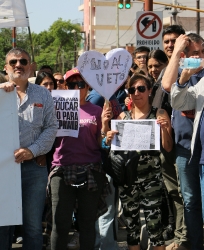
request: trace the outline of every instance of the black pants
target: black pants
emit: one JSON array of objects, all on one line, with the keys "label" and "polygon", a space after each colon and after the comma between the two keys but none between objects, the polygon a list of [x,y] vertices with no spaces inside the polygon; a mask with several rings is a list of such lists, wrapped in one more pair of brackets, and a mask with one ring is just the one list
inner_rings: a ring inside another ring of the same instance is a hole
[{"label": "black pants", "polygon": [[59,176],[54,176],[51,180],[51,196],[52,202],[53,224],[51,236],[51,250],[67,250],[67,241],[68,233],[71,227],[72,221],[72,217],[76,200],[77,198],[78,208],[78,219],[80,235],[80,250],[93,250],[95,241],[95,225],[96,215],[98,204],[99,199],[102,192],[103,185],[104,181],[102,174],[97,172],[93,171],[94,178],[97,183],[98,189],[97,191],[88,191],[86,187],[82,188],[78,188],[70,186],[65,184],[63,177]]}]

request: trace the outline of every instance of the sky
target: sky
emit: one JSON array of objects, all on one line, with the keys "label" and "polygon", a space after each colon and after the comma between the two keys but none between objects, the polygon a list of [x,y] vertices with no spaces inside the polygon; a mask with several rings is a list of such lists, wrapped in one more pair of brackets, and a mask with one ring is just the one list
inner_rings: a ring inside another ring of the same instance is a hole
[{"label": "sky", "polygon": [[78,11],[78,7],[82,1],[83,0],[29,0],[25,0],[28,14],[31,32],[40,33],[41,31],[48,30],[48,28],[52,25],[54,21],[58,20],[58,18],[61,18],[66,21],[69,20],[74,21],[79,20],[79,23],[81,23],[83,18],[83,13],[82,11]]}]

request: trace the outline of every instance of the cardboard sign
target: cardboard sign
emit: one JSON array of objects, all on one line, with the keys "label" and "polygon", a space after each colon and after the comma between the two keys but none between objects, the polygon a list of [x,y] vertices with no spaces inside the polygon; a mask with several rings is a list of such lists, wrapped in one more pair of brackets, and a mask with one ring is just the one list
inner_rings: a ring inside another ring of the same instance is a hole
[{"label": "cardboard sign", "polygon": [[0,154],[0,202],[1,206],[0,213],[0,226],[17,225],[22,224],[22,212],[21,179],[21,165],[15,162],[14,151],[20,147],[19,136],[19,124],[18,120],[17,99],[17,95],[15,90],[11,92],[7,93],[1,89],[0,92],[0,149],[1,147]]},{"label": "cardboard sign", "polygon": [[58,125],[58,129],[56,137],[67,136],[75,137],[77,138],[78,137],[79,129],[79,110],[80,106],[79,102],[80,98],[79,94],[79,90],[52,90],[52,92],[51,92],[55,106]]},{"label": "cardboard sign", "polygon": [[128,76],[129,71],[132,64],[132,57],[130,53],[124,49],[118,48],[110,51],[105,56],[97,51],[87,51],[82,54],[79,58],[77,67],[85,81],[94,89],[100,94],[104,97],[109,100],[110,98],[120,86],[124,83]]}]

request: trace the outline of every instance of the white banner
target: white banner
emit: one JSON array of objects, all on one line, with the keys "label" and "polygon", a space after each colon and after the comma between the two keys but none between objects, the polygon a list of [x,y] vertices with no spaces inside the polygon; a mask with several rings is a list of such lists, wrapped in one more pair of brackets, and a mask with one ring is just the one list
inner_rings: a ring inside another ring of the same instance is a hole
[{"label": "white banner", "polygon": [[79,111],[80,105],[79,101],[80,99],[80,95],[79,97],[80,91],[78,90],[52,90],[52,95],[55,106],[58,125],[57,137],[65,136],[78,137],[79,129]]},{"label": "white banner", "polygon": [[28,27],[29,25],[29,20],[26,7],[25,0],[0,0],[0,28],[24,27]]},{"label": "white banner", "polygon": [[21,165],[16,163],[15,164],[14,151],[19,148],[19,131],[18,118],[17,105],[16,92],[14,91],[7,93],[3,90],[0,90],[0,207],[1,205],[0,214],[0,226],[15,225],[22,224],[22,208],[21,185]]},{"label": "white banner", "polygon": [[113,141],[112,139],[111,149],[114,150],[160,150],[160,125],[157,124],[156,120],[152,119],[148,119],[142,120],[143,119],[139,120],[111,120],[111,130],[117,130],[119,133],[115,135]]}]

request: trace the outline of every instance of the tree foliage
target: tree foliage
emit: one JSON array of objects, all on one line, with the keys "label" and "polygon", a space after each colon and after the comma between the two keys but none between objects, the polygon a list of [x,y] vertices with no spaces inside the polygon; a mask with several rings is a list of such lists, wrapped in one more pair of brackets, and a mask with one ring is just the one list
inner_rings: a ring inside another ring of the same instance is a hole
[{"label": "tree foliage", "polygon": [[[38,34],[33,32],[30,39],[29,33],[27,28],[18,28],[16,38],[16,46],[23,48],[29,52],[33,60],[37,63],[37,67],[40,68],[41,66],[46,64],[51,66],[55,71],[59,71],[63,73],[67,70],[73,66],[74,60],[75,51],[80,44],[82,37],[80,31],[80,26],[76,24],[72,24],[70,20],[65,21],[60,18],[51,25],[48,30],[43,31]],[[0,29],[0,69],[3,69],[4,65],[4,61],[6,53],[12,48],[12,29]]]}]

